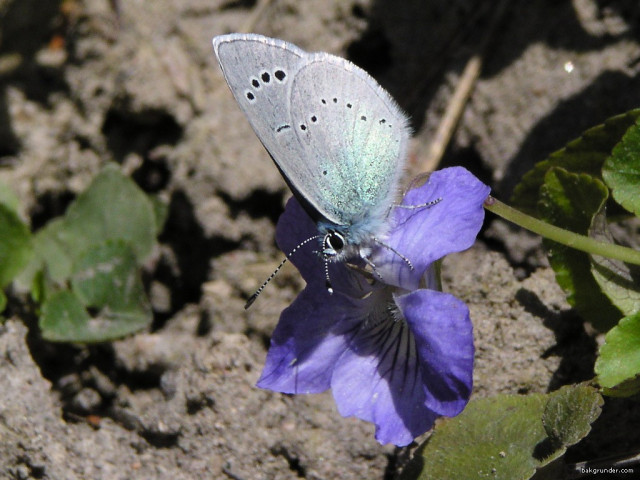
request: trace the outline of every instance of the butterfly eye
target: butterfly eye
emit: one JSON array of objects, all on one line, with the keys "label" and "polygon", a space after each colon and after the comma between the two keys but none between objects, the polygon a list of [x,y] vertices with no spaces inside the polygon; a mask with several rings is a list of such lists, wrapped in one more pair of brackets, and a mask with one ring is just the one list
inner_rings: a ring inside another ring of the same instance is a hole
[{"label": "butterfly eye", "polygon": [[324,252],[328,255],[336,255],[344,248],[345,244],[344,237],[340,233],[333,231],[324,236],[323,243],[323,248]]}]

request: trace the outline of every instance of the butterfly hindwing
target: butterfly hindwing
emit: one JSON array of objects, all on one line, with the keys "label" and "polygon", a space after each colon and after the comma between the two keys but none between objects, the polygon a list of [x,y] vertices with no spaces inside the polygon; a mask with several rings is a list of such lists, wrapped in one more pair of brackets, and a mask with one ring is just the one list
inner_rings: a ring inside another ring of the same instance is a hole
[{"label": "butterfly hindwing", "polygon": [[308,176],[300,176],[302,191],[314,190],[318,192],[314,202],[327,218],[332,218],[336,224],[350,224],[385,215],[394,201],[398,183],[401,175],[409,136],[406,119],[389,95],[365,72],[349,62],[329,54],[312,54],[293,80],[291,98],[293,124],[308,163],[315,166]]}]

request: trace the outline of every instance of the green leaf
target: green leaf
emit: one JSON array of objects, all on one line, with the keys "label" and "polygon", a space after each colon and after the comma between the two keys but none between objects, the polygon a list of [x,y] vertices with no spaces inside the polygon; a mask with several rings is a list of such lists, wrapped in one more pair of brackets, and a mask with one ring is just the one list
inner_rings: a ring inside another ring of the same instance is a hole
[{"label": "green leaf", "polygon": [[553,444],[559,447],[572,445],[578,442],[588,434],[591,428],[591,423],[597,419],[600,414],[603,402],[601,397],[594,388],[584,385],[564,387],[553,393],[546,404],[542,420],[547,435]]},{"label": "green leaf", "polygon": [[18,198],[12,190],[8,186],[3,183],[0,183],[0,205],[4,205],[11,211],[17,214],[19,207],[20,203]]},{"label": "green leaf", "polygon": [[24,270],[16,279],[16,285],[21,289],[30,291],[33,299],[39,302],[44,301],[48,295],[65,287],[71,273],[73,260],[71,256],[72,252],[65,242],[64,233],[65,224],[62,217],[51,221],[33,236],[34,254],[30,262]]},{"label": "green leaf", "polygon": [[39,321],[39,325],[42,331],[43,338],[52,341],[83,341],[78,339],[78,332],[86,330],[91,318],[82,303],[74,293],[65,290],[53,294],[42,306],[42,312]]},{"label": "green leaf", "polygon": [[23,287],[30,288],[32,285],[35,277],[40,271],[45,270],[45,277],[57,284],[63,283],[70,275],[73,261],[71,252],[64,238],[64,233],[65,225],[62,218],[58,218],[51,221],[44,227],[35,233],[33,237],[34,251],[35,254],[30,263],[17,280]]},{"label": "green leaf", "polygon": [[[132,333],[148,326],[152,319],[151,313],[140,277],[134,251],[123,241],[107,241],[101,245],[90,248],[74,265],[71,280],[73,292],[64,291],[54,294],[45,302],[40,323],[44,338],[54,341],[63,341],[87,343],[112,340]],[[93,316],[88,313],[86,307],[97,312]]]},{"label": "green leaf", "polygon": [[592,128],[584,132],[581,137],[568,143],[564,148],[551,154],[547,159],[539,163],[531,170],[524,175],[521,182],[515,187],[512,199],[514,206],[531,214],[535,214],[541,186],[543,185],[546,173],[554,167],[561,167],[572,173],[585,173],[600,179],[602,167],[616,145],[623,137],[627,131],[640,117],[640,109],[636,109],[607,119],[604,124]]},{"label": "green leaf", "polygon": [[47,287],[43,270],[39,270],[32,278],[31,286],[30,290],[32,299],[36,302],[40,304],[44,302],[47,296]]},{"label": "green leaf", "polygon": [[[592,262],[591,271],[594,278],[603,292],[609,299],[625,316],[630,315],[640,310],[640,267],[602,256],[591,255]],[[593,219],[589,232],[589,236],[603,242],[614,243],[613,237],[610,233],[604,211],[601,210]]]},{"label": "green leaf", "polygon": [[627,130],[621,142],[616,145],[611,155],[604,164],[602,173],[605,181],[612,191],[612,197],[626,209],[640,218],[640,121]]},{"label": "green leaf", "polygon": [[126,310],[132,307],[145,307],[146,303],[139,300],[145,298],[143,286],[139,274],[135,255],[130,246],[123,241],[107,241],[101,245],[95,246],[85,253],[74,266],[71,282],[73,289],[85,305],[96,308],[108,307],[118,311]]},{"label": "green leaf", "polygon": [[[608,196],[608,190],[602,182],[586,174],[574,174],[557,167],[549,170],[545,176],[545,182],[540,191],[540,201],[538,207],[542,218],[548,222],[579,234],[587,235],[594,216],[603,208]],[[591,261],[589,255],[549,240],[544,239],[544,244],[548,251],[550,263],[556,275],[556,280],[566,293],[568,302],[588,321],[601,331],[606,331],[616,324],[621,316],[620,312],[601,291],[591,272]]]},{"label": "green leaf", "polygon": [[598,358],[595,365],[598,383],[604,388],[604,393],[611,396],[630,396],[640,392],[640,311],[621,320],[618,325],[610,330],[605,337],[605,343],[601,346]]},{"label": "green leaf", "polygon": [[156,227],[155,235],[158,236],[162,231],[168,217],[169,211],[169,207],[167,203],[157,196],[150,196],[148,197],[152,204],[153,208]]},{"label": "green leaf", "polygon": [[28,264],[33,254],[33,247],[31,234],[27,226],[20,220],[15,212],[3,204],[0,204],[0,288],[5,286],[11,282]]},{"label": "green leaf", "polygon": [[115,165],[109,165],[95,178],[87,190],[80,194],[69,207],[64,217],[64,228],[59,231],[59,235],[75,258],[91,247],[110,239],[127,241],[134,249],[138,263],[143,263],[153,249],[157,230],[154,206],[146,194],[129,178],[121,173]]},{"label": "green leaf", "polygon": [[474,478],[488,478],[500,480],[523,480],[531,478],[537,470],[564,454],[567,447],[577,442],[589,432],[591,423],[599,416],[602,399],[595,388],[580,385],[565,387],[551,394],[534,394],[525,396],[503,395],[472,400],[462,414],[454,418],[439,421],[431,437],[417,449],[412,460],[402,474],[400,479],[440,480]]},{"label": "green leaf", "polygon": [[[157,222],[162,220],[162,208],[151,200],[131,179],[121,174],[117,167],[109,165],[96,177],[86,191],[80,194],[67,210],[65,216],[53,220],[35,234],[34,241],[35,256],[19,280],[19,285],[23,288],[30,288],[35,297],[42,293],[46,299],[48,293],[66,285],[72,272],[72,265],[88,250],[97,245],[101,245],[105,240],[126,240],[135,251],[138,264],[142,264],[155,245],[158,228]],[[33,288],[37,275],[44,270],[44,274],[37,293]]]},{"label": "green leaf", "polygon": [[[0,313],[4,312],[5,309],[7,304],[7,298],[3,291],[1,289],[0,291]],[[0,316],[0,321],[1,323],[2,319]]]}]

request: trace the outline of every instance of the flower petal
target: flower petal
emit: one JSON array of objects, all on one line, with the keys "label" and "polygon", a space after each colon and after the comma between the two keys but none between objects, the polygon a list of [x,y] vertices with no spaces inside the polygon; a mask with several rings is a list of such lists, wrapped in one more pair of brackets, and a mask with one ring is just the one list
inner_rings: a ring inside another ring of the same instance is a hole
[{"label": "flower petal", "polygon": [[[431,264],[446,254],[466,249],[473,243],[484,218],[483,202],[489,193],[489,188],[460,166],[432,173],[427,183],[408,192],[403,201],[404,206],[416,206],[441,198],[433,207],[414,208],[394,208],[390,215],[391,231],[383,240],[389,248],[378,248],[371,259],[384,281],[369,285],[365,278],[341,262],[330,262],[328,268],[335,293],[330,296],[325,287],[326,275],[322,258],[312,251],[321,248],[316,225],[294,198],[289,201],[277,227],[277,242],[301,272],[308,285],[292,305],[284,311],[273,335],[265,366],[257,386],[286,393],[310,393],[324,391],[331,386],[340,413],[345,416],[353,415],[376,424],[376,438],[382,443],[406,445],[430,428],[438,415],[455,416],[466,406],[471,392],[474,347],[468,309],[465,304],[451,295],[430,290],[415,290],[426,277],[428,289],[436,287]],[[394,301],[402,313],[402,319],[396,319],[389,307]],[[392,285],[413,292],[392,297]],[[401,255],[406,256],[415,268],[411,270]]]},{"label": "flower petal", "polygon": [[257,383],[258,387],[285,393],[317,393],[328,389],[334,367],[339,358],[348,347],[344,332],[361,323],[361,301],[339,294],[330,295],[325,289],[308,285],[289,308],[284,310],[274,331],[262,374]]},{"label": "flower petal", "polygon": [[408,290],[413,290],[419,287],[421,278],[431,263],[450,253],[465,250],[472,245],[482,225],[484,217],[483,203],[491,189],[462,167],[452,167],[433,172],[425,184],[409,191],[401,202],[404,206],[416,206],[440,199],[438,203],[430,207],[412,209],[396,207],[391,214],[392,230],[384,241],[388,246],[396,250],[410,260],[414,268],[410,269],[402,258],[388,248],[381,248],[376,251],[373,260],[386,282]]},{"label": "flower petal", "polygon": [[344,352],[336,364],[331,381],[333,393],[339,412],[344,416],[354,416],[376,424],[376,439],[381,443],[392,443],[399,446],[408,445],[417,436],[430,429],[437,415],[425,406],[426,396],[418,358],[413,337],[406,323],[395,320],[390,314],[387,319],[377,323],[364,324],[352,332],[349,341],[349,349]]},{"label": "flower petal", "polygon": [[295,198],[291,197],[286,204],[285,209],[278,221],[276,228],[276,241],[281,250],[287,255],[292,255],[288,258],[296,266],[307,283],[325,283],[323,260],[313,250],[319,250],[319,240],[311,240],[302,246],[298,247],[304,241],[320,234],[317,227],[313,221]]},{"label": "flower petal", "polygon": [[438,414],[448,416],[455,416],[463,410],[471,394],[472,384],[474,350],[472,328],[468,309],[464,302],[449,294],[430,290],[418,290],[411,293],[395,297],[396,304],[400,307],[404,317],[415,338],[426,399],[426,406]]}]

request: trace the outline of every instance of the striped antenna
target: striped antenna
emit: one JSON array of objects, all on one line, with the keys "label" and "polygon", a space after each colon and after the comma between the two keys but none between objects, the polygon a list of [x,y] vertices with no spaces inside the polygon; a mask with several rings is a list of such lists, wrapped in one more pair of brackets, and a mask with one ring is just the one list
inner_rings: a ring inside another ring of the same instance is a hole
[{"label": "striped antenna", "polygon": [[325,276],[325,285],[329,294],[332,295],[334,292],[330,279],[328,262],[328,258],[327,255],[323,255],[324,264]]},{"label": "striped antenna", "polygon": [[286,256],[278,266],[273,272],[251,296],[247,301],[244,306],[245,310],[249,308],[255,301],[269,283],[277,274],[281,269],[290,257],[300,248],[306,244],[311,241],[322,237],[322,235],[318,235],[308,238],[300,243],[290,252]]}]

